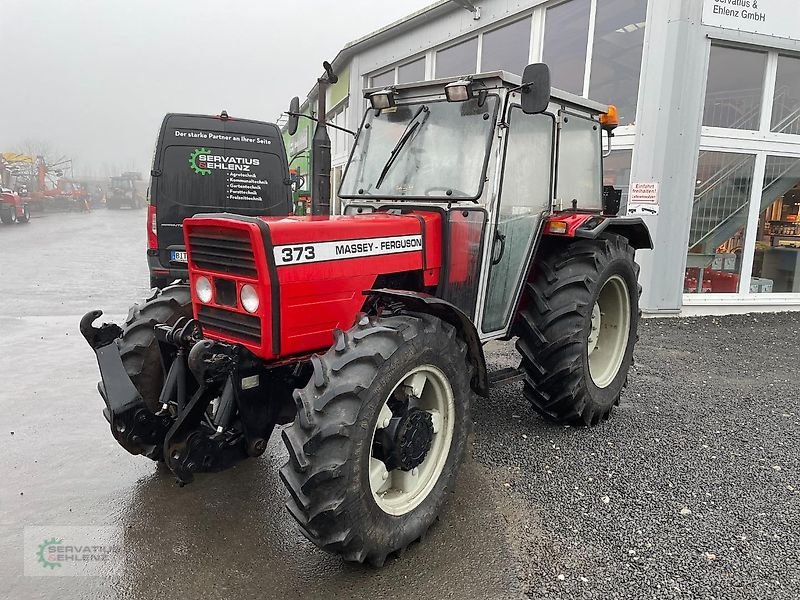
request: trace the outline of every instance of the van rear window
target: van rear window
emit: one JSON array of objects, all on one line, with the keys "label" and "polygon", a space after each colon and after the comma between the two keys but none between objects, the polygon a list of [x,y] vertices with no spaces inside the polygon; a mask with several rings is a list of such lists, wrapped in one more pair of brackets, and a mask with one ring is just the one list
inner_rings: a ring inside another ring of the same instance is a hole
[{"label": "van rear window", "polygon": [[169,203],[187,206],[217,207],[234,209],[249,208],[265,212],[285,204],[284,176],[281,158],[273,153],[248,150],[202,146],[169,146],[165,149],[162,165],[162,174],[158,182],[157,204]]}]

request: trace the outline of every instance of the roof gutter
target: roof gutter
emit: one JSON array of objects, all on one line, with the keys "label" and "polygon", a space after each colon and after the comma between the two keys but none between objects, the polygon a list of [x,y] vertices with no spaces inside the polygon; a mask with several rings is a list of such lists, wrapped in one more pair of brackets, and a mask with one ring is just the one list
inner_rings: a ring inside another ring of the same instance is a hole
[{"label": "roof gutter", "polygon": [[[413,28],[433,20],[447,13],[464,8],[463,4],[455,0],[440,0],[434,4],[419,10],[365,36],[347,43],[337,54],[331,64],[336,73],[341,67],[347,64],[354,55],[373,46],[398,36]],[[301,110],[308,103],[308,99],[316,96],[316,85],[308,92],[306,102],[301,106]]]}]

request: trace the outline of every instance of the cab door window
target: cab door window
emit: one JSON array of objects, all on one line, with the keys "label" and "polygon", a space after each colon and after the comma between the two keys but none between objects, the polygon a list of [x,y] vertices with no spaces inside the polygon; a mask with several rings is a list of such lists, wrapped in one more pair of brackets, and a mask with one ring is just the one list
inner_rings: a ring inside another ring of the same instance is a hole
[{"label": "cab door window", "polygon": [[543,215],[549,211],[552,195],[552,169],[554,126],[554,118],[549,114],[527,115],[518,107],[513,107],[510,113],[510,122],[497,217],[492,250],[492,257],[481,331],[485,333],[503,330],[508,326],[542,220]]}]

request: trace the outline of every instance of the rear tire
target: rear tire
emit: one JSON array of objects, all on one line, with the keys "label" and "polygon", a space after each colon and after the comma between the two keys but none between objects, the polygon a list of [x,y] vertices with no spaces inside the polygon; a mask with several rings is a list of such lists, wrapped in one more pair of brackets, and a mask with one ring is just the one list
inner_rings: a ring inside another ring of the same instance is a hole
[{"label": "rear tire", "polygon": [[161,361],[160,353],[154,331],[155,324],[163,324],[172,325],[180,317],[192,317],[191,296],[189,286],[177,285],[158,291],[154,296],[143,303],[131,307],[118,343],[123,364],[129,377],[141,396],[147,408],[156,413],[161,407],[158,400],[162,389],[164,376]]},{"label": "rear tire", "polygon": [[[473,394],[470,384],[473,368],[467,358],[467,347],[452,326],[427,314],[407,314],[377,318],[365,316],[348,332],[336,331],[334,346],[323,355],[312,357],[314,372],[307,386],[294,392],[298,412],[293,424],[285,429],[282,436],[289,453],[289,460],[279,473],[291,495],[286,507],[299,524],[305,536],[324,550],[342,555],[345,560],[381,566],[389,553],[398,553],[425,535],[452,490],[471,426],[470,407]],[[409,424],[408,437],[396,437],[406,443],[404,458],[411,456],[412,441],[424,436],[429,447],[404,469],[386,459],[377,437],[402,430],[388,427],[391,417],[401,424],[415,410],[431,416],[430,430]],[[423,370],[428,374],[415,380]]]},{"label": "rear tire", "polygon": [[4,224],[8,225],[13,224],[16,220],[16,215],[15,208],[12,208],[4,210],[0,213],[0,220]]},{"label": "rear tire", "polygon": [[532,279],[526,284],[518,320],[519,337],[516,346],[522,357],[521,368],[525,374],[523,393],[537,412],[553,421],[593,425],[608,418],[627,382],[628,371],[632,363],[640,313],[638,303],[640,289],[637,282],[639,268],[634,259],[634,250],[623,236],[608,234],[596,240],[580,240],[567,244],[550,240],[544,241],[535,261]]},{"label": "rear tire", "polygon": [[30,213],[29,208],[27,204],[26,203],[23,207],[23,214],[22,216],[17,218],[17,223],[20,224],[25,224],[29,223],[30,219]]}]

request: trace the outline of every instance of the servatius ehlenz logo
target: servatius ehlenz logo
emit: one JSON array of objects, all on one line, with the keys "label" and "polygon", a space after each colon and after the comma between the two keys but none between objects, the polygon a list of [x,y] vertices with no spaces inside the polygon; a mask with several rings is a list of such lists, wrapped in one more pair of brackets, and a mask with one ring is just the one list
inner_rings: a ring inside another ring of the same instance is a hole
[{"label": "servatius ehlenz logo", "polygon": [[210,174],[211,170],[207,168],[206,156],[209,154],[209,150],[205,148],[198,148],[193,150],[188,160],[189,166],[196,174],[205,176]]}]

